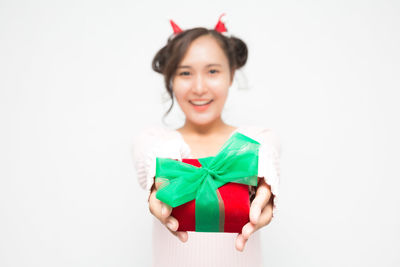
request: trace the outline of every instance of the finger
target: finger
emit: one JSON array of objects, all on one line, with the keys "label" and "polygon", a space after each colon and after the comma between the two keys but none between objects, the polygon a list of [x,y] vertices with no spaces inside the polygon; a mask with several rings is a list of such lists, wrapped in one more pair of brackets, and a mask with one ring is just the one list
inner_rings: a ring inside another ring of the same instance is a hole
[{"label": "finger", "polygon": [[176,232],[178,236],[179,239],[183,242],[187,242],[188,238],[188,233],[185,231],[178,231],[180,232]]},{"label": "finger", "polygon": [[[149,209],[152,214],[164,224],[166,224],[170,222],[172,223],[170,226],[166,225],[167,229],[174,235],[178,237],[182,242],[186,242],[188,239],[188,233],[185,231],[175,231],[177,230],[179,226],[179,222],[172,216],[170,216],[172,209],[171,207],[157,199],[155,196],[156,192],[156,190],[150,194],[149,201]],[[166,219],[162,214],[162,210],[164,204],[168,210]]]},{"label": "finger", "polygon": [[250,222],[248,223],[247,224],[243,226],[242,231],[243,238],[247,240],[249,239],[250,235],[256,231],[257,226],[253,224]]},{"label": "finger", "polygon": [[172,231],[168,229],[168,230],[182,242],[187,242],[188,238],[188,233],[185,231]]},{"label": "finger", "polygon": [[156,182],[154,179],[154,182],[156,190],[158,190],[160,186],[162,183],[163,182]]},{"label": "finger", "polygon": [[156,194],[159,187],[162,183],[163,182],[154,182],[154,183],[156,190],[154,190],[154,196],[158,201],[158,202],[162,204],[161,207],[161,218],[165,219],[170,215],[172,211],[172,207],[167,204],[160,201],[156,198]]},{"label": "finger", "polygon": [[169,230],[173,231],[177,231],[178,227],[179,227],[179,223],[177,219],[172,216],[170,216],[165,220],[165,224]]},{"label": "finger", "polygon": [[235,247],[238,251],[242,252],[244,249],[245,245],[247,241],[248,240],[244,239],[242,234],[238,234],[238,236],[236,238],[235,243]]},{"label": "finger", "polygon": [[162,202],[156,198],[156,191],[155,191],[151,193],[149,199],[149,209],[152,214],[164,224],[166,223],[166,220],[170,215],[172,211],[172,208],[168,205]]},{"label": "finger", "polygon": [[165,219],[170,215],[172,211],[172,207],[156,198],[156,190],[152,191],[149,198],[149,208],[152,214],[164,223],[165,223]]},{"label": "finger", "polygon": [[271,202],[269,202],[265,208],[263,210],[260,216],[258,225],[256,225],[256,227],[255,231],[262,227],[267,225],[271,222],[273,214],[273,203]]},{"label": "finger", "polygon": [[182,242],[186,242],[188,239],[188,233],[185,231],[177,231],[177,230],[179,227],[179,221],[175,218],[171,216],[169,216],[166,221],[166,225],[168,230],[173,234],[179,238]]},{"label": "finger", "polygon": [[170,216],[170,215],[172,211],[172,207],[165,203],[161,202],[162,204],[161,211],[161,215],[163,219],[165,219]]},{"label": "finger", "polygon": [[160,219],[162,218],[161,214],[162,202],[156,198],[156,191],[154,190],[155,191],[151,192],[149,199],[149,209],[152,215],[153,214],[156,218]]},{"label": "finger", "polygon": [[257,189],[255,198],[254,199],[251,204],[250,211],[250,220],[253,224],[257,224],[260,216],[261,212],[268,202],[271,196],[271,192],[268,184],[266,184],[264,180],[264,183],[262,179]]},{"label": "finger", "polygon": [[267,225],[271,222],[273,213],[273,206],[272,202],[269,202],[265,208],[263,210],[260,215],[258,223],[256,225],[250,222],[243,226],[242,230],[242,234],[244,239],[248,240],[251,234],[252,234],[259,229]]}]

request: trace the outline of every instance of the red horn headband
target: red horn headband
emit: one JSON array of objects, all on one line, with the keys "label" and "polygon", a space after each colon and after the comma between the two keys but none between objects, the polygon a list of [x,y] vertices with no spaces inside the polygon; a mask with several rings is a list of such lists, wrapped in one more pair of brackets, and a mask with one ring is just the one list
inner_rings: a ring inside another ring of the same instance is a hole
[{"label": "red horn headband", "polygon": [[173,29],[174,33],[174,34],[178,34],[182,32],[181,28],[171,20],[170,19],[170,23]]},{"label": "red horn headband", "polygon": [[[221,18],[226,14],[224,13],[222,14],[221,14],[215,27],[214,28],[217,32],[224,33],[222,32],[227,32],[227,30],[224,23],[221,20]],[[183,32],[181,28],[172,20],[170,20],[170,23],[173,29],[174,33],[174,35],[176,35],[182,32]]]},{"label": "red horn headband", "polygon": [[221,20],[222,16],[226,15],[225,14],[224,12],[222,15],[220,15],[219,19],[214,29],[219,32],[221,33],[223,32],[227,32],[227,30],[224,23]]}]

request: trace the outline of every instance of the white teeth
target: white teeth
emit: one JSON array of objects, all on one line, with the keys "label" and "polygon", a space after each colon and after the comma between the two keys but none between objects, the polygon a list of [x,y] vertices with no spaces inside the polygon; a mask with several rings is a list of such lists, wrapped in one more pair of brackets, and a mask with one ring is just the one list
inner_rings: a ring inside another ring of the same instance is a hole
[{"label": "white teeth", "polygon": [[192,104],[197,105],[204,105],[209,103],[213,100],[209,100],[207,101],[190,101]]}]

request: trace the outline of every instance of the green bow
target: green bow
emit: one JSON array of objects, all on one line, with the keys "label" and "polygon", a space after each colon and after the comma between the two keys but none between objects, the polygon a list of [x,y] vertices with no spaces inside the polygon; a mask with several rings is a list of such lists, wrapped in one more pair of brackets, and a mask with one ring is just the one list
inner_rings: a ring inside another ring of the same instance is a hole
[{"label": "green bow", "polygon": [[228,140],[219,151],[215,157],[207,157],[198,159],[202,166],[200,168],[183,162],[167,158],[156,158],[156,182],[162,182],[156,194],[156,198],[172,207],[176,207],[192,200],[196,198],[196,205],[195,209],[196,219],[196,232],[220,232],[220,224],[219,202],[217,194],[217,189],[226,183],[231,182],[256,186],[257,185],[258,165],[258,151],[260,143],[236,131]]}]

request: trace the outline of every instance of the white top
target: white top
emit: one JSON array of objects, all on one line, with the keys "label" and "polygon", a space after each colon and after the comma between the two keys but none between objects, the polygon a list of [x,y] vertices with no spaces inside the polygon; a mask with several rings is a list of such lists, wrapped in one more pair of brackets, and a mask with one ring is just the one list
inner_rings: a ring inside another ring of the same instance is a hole
[{"label": "white top", "polygon": [[[220,233],[188,232],[188,241],[184,244],[176,237],[172,235],[158,219],[153,216],[153,266],[173,267],[188,266],[196,267],[201,266],[228,266],[232,267],[247,266],[262,266],[262,259],[260,239],[259,235],[263,228],[252,234],[246,244],[243,253],[235,250],[235,239],[238,233]],[[137,178],[140,186],[147,191],[144,205],[148,205],[148,199],[155,175],[156,157],[163,157],[181,160],[185,158],[193,158],[189,147],[179,132],[161,127],[152,127],[144,130],[135,137],[131,149],[134,165],[137,172]],[[281,151],[280,139],[274,131],[267,128],[249,126],[237,128],[231,135],[235,132],[239,132],[255,140],[260,143],[259,152],[258,176],[264,178],[267,184],[271,186],[271,191],[274,198],[273,216],[276,217],[276,208],[279,204],[278,194],[280,173],[279,162]]]}]

